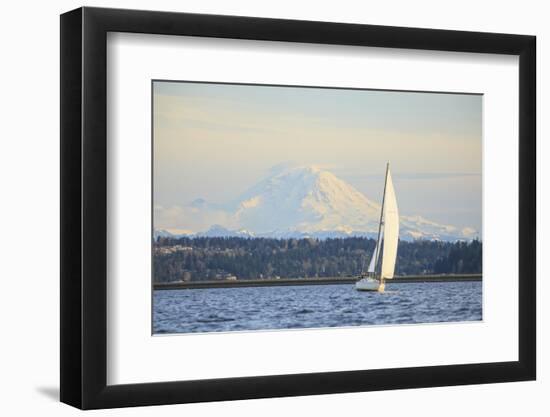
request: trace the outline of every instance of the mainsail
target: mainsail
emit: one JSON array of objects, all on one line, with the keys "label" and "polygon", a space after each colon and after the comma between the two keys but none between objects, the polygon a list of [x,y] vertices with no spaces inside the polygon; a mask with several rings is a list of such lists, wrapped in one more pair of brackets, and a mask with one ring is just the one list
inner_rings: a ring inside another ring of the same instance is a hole
[{"label": "mainsail", "polygon": [[386,169],[385,183],[379,222],[377,242],[369,264],[368,270],[369,276],[365,277],[361,274],[361,279],[355,283],[355,289],[362,291],[373,291],[384,292],[385,286],[385,279],[393,279],[397,254],[399,230],[399,216],[395,192],[388,162]]},{"label": "mainsail", "polygon": [[381,278],[386,279],[393,279],[397,253],[399,230],[399,216],[395,192],[390,171],[388,166],[384,199],[383,216],[384,235],[382,255]]}]

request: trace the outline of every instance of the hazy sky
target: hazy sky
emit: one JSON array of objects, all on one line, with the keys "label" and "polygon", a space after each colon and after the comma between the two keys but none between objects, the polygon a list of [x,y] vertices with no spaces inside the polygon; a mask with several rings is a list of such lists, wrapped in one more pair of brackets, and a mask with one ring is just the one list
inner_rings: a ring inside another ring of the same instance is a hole
[{"label": "hazy sky", "polygon": [[199,197],[218,204],[233,199],[265,176],[271,167],[286,162],[323,166],[362,192],[370,199],[380,202],[386,161],[390,161],[400,210],[403,215],[421,215],[429,220],[461,227],[469,226],[481,230],[482,95],[471,95],[237,85],[194,83],[154,82],[154,203],[165,208],[182,206]]}]

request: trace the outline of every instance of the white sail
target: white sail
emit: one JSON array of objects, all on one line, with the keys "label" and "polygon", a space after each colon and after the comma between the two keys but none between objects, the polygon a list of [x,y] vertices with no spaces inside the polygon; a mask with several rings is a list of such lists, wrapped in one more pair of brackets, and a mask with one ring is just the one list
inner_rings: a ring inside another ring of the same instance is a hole
[{"label": "white sail", "polygon": [[384,235],[382,257],[381,278],[388,279],[393,279],[397,252],[399,229],[399,216],[395,192],[390,172],[388,167],[386,183],[386,187],[384,199],[384,208],[383,212],[384,224]]},{"label": "white sail", "polygon": [[379,255],[379,241],[377,241],[377,243],[375,247],[375,249],[371,258],[371,260],[368,268],[368,272],[370,273],[374,273]]}]

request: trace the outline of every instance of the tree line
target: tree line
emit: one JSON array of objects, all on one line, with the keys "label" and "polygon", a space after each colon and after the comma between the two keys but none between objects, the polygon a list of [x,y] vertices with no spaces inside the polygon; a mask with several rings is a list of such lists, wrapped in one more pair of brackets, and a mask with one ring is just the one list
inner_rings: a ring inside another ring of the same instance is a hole
[{"label": "tree line", "polygon": [[[366,269],[376,243],[374,239],[361,237],[339,238],[322,240],[314,239],[282,239],[227,237],[195,237],[171,238],[161,237],[153,244],[153,272],[155,282],[192,281],[219,279],[253,279],[272,278],[333,277],[355,276]],[[400,241],[396,265],[396,275],[482,273],[482,242],[478,240],[467,242],[451,242],[419,240],[415,241]]]}]

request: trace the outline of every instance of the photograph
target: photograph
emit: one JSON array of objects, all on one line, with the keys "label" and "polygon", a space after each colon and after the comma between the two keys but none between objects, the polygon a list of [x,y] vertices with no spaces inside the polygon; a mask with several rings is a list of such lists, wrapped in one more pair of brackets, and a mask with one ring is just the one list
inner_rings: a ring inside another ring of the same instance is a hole
[{"label": "photograph", "polygon": [[[5,176],[12,185],[18,167],[28,173],[29,186],[16,188],[26,201],[4,205],[24,214],[22,222],[6,216],[14,226],[59,224],[59,231],[40,235],[59,238],[59,255],[47,256],[58,271],[58,286],[44,279],[47,251],[30,251],[28,233],[7,233],[16,265],[6,284],[20,283],[24,265],[37,266],[36,291],[8,290],[12,323],[28,335],[16,346],[41,346],[32,367],[15,366],[7,375],[35,385],[33,397],[14,394],[8,404],[14,411],[37,400],[36,410],[57,394],[60,402],[80,410],[127,408],[150,415],[153,405],[171,415],[185,409],[215,415],[265,415],[267,400],[272,415],[351,411],[387,413],[388,403],[396,413],[438,415],[452,403],[456,415],[505,413],[537,415],[543,397],[537,355],[539,309],[549,306],[537,302],[538,243],[542,232],[538,227],[541,156],[537,151],[539,37],[550,32],[542,17],[523,5],[491,17],[492,10],[459,13],[427,13],[416,6],[400,22],[393,6],[381,15],[366,7],[305,8],[293,1],[288,10],[258,12],[244,7],[159,10],[65,5],[53,40],[58,48],[56,65],[45,65],[44,80],[55,74],[55,82],[34,83],[41,93],[26,95],[21,82],[8,83],[19,95],[9,103],[23,112],[16,131],[36,140],[10,140],[25,150],[25,164],[7,152],[14,165]],[[58,193],[38,185],[48,170],[28,167],[57,166]],[[29,116],[29,97],[49,103],[57,96],[61,103]],[[55,221],[32,221],[50,196]],[[51,147],[45,139],[46,117],[59,132],[59,144]],[[28,35],[30,46],[13,50],[49,51],[31,46],[55,33],[42,29],[44,36]],[[26,53],[15,70],[35,69]],[[51,25],[44,12],[38,26]],[[455,401],[456,393],[468,395],[468,401]]]},{"label": "photograph", "polygon": [[153,219],[152,236],[152,334],[167,334],[298,329],[482,321],[482,102],[482,94],[337,88],[152,80]]}]

